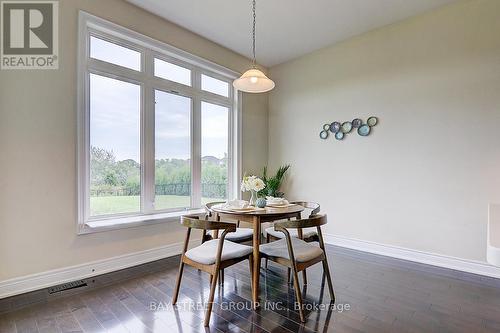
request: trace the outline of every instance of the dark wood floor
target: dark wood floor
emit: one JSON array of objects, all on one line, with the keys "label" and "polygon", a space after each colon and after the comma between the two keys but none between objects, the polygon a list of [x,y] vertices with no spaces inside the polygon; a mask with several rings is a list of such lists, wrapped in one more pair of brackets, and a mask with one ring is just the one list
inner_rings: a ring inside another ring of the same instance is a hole
[{"label": "dark wood floor", "polygon": [[209,283],[205,274],[191,268],[185,270],[179,303],[191,305],[174,310],[170,304],[179,257],[170,258],[161,262],[164,269],[109,286],[39,304],[0,316],[0,332],[132,332],[384,332],[500,332],[500,281],[472,275],[329,246],[328,251],[337,299],[336,309],[326,306],[329,302],[328,292],[324,287],[320,263],[308,270],[308,285],[304,292],[309,307],[307,323],[301,326],[298,313],[294,308],[293,288],[285,282],[286,271],[275,264],[270,264],[268,271],[261,270],[261,299],[268,302],[257,312],[250,310],[251,291],[248,264],[244,262],[226,271],[224,284],[217,292],[210,328],[206,329],[201,325],[204,315],[200,303],[208,297]]}]

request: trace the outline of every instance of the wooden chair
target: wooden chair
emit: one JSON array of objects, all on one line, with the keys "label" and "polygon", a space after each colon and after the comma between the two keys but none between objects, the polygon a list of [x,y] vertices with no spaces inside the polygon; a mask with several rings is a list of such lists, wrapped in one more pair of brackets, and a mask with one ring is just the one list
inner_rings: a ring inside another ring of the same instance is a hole
[{"label": "wooden chair", "polygon": [[[242,243],[250,241],[253,239],[253,230],[249,228],[239,228],[240,221],[236,221],[236,232],[231,232],[226,235],[226,240],[228,240],[237,243]],[[212,209],[213,206],[219,204],[223,204],[226,202],[212,202],[208,203],[204,206],[206,214],[206,219],[213,219],[216,214]],[[207,232],[203,232],[201,243],[214,238],[209,234]],[[224,283],[224,270],[222,269],[220,273],[220,283]],[[218,232],[216,229],[214,237],[217,238],[218,236]]]},{"label": "wooden chair", "polygon": [[[319,242],[318,235],[315,228],[309,228],[304,230],[300,229],[293,229],[289,231],[291,236],[302,239],[307,242]],[[314,202],[300,201],[294,201],[289,203],[302,206],[307,209],[311,210],[309,217],[312,217],[316,215],[320,212],[320,204]],[[279,240],[285,237],[283,233],[275,230],[273,226],[265,229],[266,241],[267,243]],[[307,274],[305,269],[303,272],[303,283],[307,285]],[[290,281],[290,269],[288,269],[287,276],[287,281]],[[296,218],[300,219],[302,214],[298,213]],[[266,270],[268,266],[268,262],[266,259],[265,264]]]},{"label": "wooden chair", "polygon": [[[226,239],[236,243],[241,243],[253,240],[253,230],[249,228],[240,228],[240,221],[236,221],[236,231],[229,233],[226,237]],[[204,206],[206,214],[206,219],[214,219],[215,213],[212,209],[213,206],[219,204],[223,204],[226,202],[212,202],[208,203]],[[212,236],[204,232],[202,236],[202,243],[207,240],[212,239]]]},{"label": "wooden chair", "polygon": [[[318,241],[318,236],[316,231],[314,228],[310,228],[306,230],[290,230],[290,236],[295,237],[302,239],[307,242]],[[307,209],[311,210],[309,217],[316,215],[320,212],[320,205],[314,202],[298,201],[290,202],[290,203],[302,206]],[[278,240],[284,238],[283,233],[274,230],[274,227],[270,227],[265,229],[266,237],[267,242]],[[296,218],[300,220],[301,216],[299,212]]]},{"label": "wooden chair", "polygon": [[[208,273],[210,277],[211,284],[204,324],[205,327],[209,325],[215,290],[220,270],[247,259],[249,260],[250,270],[252,272],[252,256],[253,248],[249,246],[244,245],[225,240],[227,234],[236,230],[236,225],[231,223],[201,219],[195,215],[181,217],[181,224],[188,228],[181,257],[176,285],[174,291],[173,300],[172,304],[176,304],[178,297],[184,266],[186,264]],[[192,229],[199,229],[205,232],[208,230],[224,230],[219,239],[215,239],[207,241],[197,247],[188,250],[190,235]]]},{"label": "wooden chair", "polygon": [[[326,215],[315,215],[310,218],[279,222],[274,223],[274,229],[284,234],[284,238],[277,241],[260,245],[260,251],[262,257],[287,267],[293,272],[293,280],[296,297],[299,307],[300,321],[305,322],[303,309],[302,298],[298,281],[298,272],[303,271],[308,267],[320,262],[322,262],[324,272],[328,285],[330,296],[333,303],[335,301],[335,297],[332,283],[323,239],[321,229],[321,225],[327,224],[327,219]],[[292,237],[288,229],[301,229],[311,227],[315,227],[318,235],[319,246],[304,241],[296,237]]]}]

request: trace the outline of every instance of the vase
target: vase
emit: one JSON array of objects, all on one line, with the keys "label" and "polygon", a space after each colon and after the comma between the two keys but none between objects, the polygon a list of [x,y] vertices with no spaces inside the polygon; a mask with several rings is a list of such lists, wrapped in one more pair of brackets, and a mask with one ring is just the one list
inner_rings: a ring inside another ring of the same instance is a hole
[{"label": "vase", "polygon": [[256,191],[252,190],[251,191],[251,196],[249,201],[249,205],[254,206],[255,206],[256,195]]},{"label": "vase", "polygon": [[256,207],[261,208],[265,208],[267,203],[266,199],[261,197],[256,199]]}]

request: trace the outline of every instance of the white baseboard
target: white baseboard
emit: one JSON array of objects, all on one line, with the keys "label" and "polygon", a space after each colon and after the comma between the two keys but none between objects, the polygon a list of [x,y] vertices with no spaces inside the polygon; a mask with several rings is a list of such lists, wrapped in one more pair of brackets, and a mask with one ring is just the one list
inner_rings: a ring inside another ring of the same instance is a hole
[{"label": "white baseboard", "polygon": [[416,250],[371,242],[328,234],[324,234],[325,243],[338,246],[362,251],[396,258],[426,264],[476,274],[496,278],[500,278],[500,268],[490,265],[485,262],[466,260],[454,257],[424,252]]},{"label": "white baseboard", "polygon": [[0,299],[3,298],[41,289],[72,281],[91,277],[123,269],[172,256],[176,255],[181,253],[183,243],[172,244],[139,252],[114,257],[106,259],[60,269],[53,270],[3,281],[0,281]]}]

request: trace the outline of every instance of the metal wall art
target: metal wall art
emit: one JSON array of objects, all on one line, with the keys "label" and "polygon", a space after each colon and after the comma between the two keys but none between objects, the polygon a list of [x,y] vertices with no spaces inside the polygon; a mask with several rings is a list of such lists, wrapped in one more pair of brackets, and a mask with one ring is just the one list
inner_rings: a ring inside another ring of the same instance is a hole
[{"label": "metal wall art", "polygon": [[373,116],[367,119],[366,123],[363,123],[362,119],[358,118],[354,119],[351,121],[342,122],[342,123],[336,121],[331,123],[324,124],[322,130],[319,134],[321,139],[327,139],[331,132],[334,136],[336,140],[343,140],[347,134],[351,133],[353,130],[357,130],[358,135],[363,136],[368,136],[371,132],[372,127],[376,126],[378,122],[378,118]]}]

